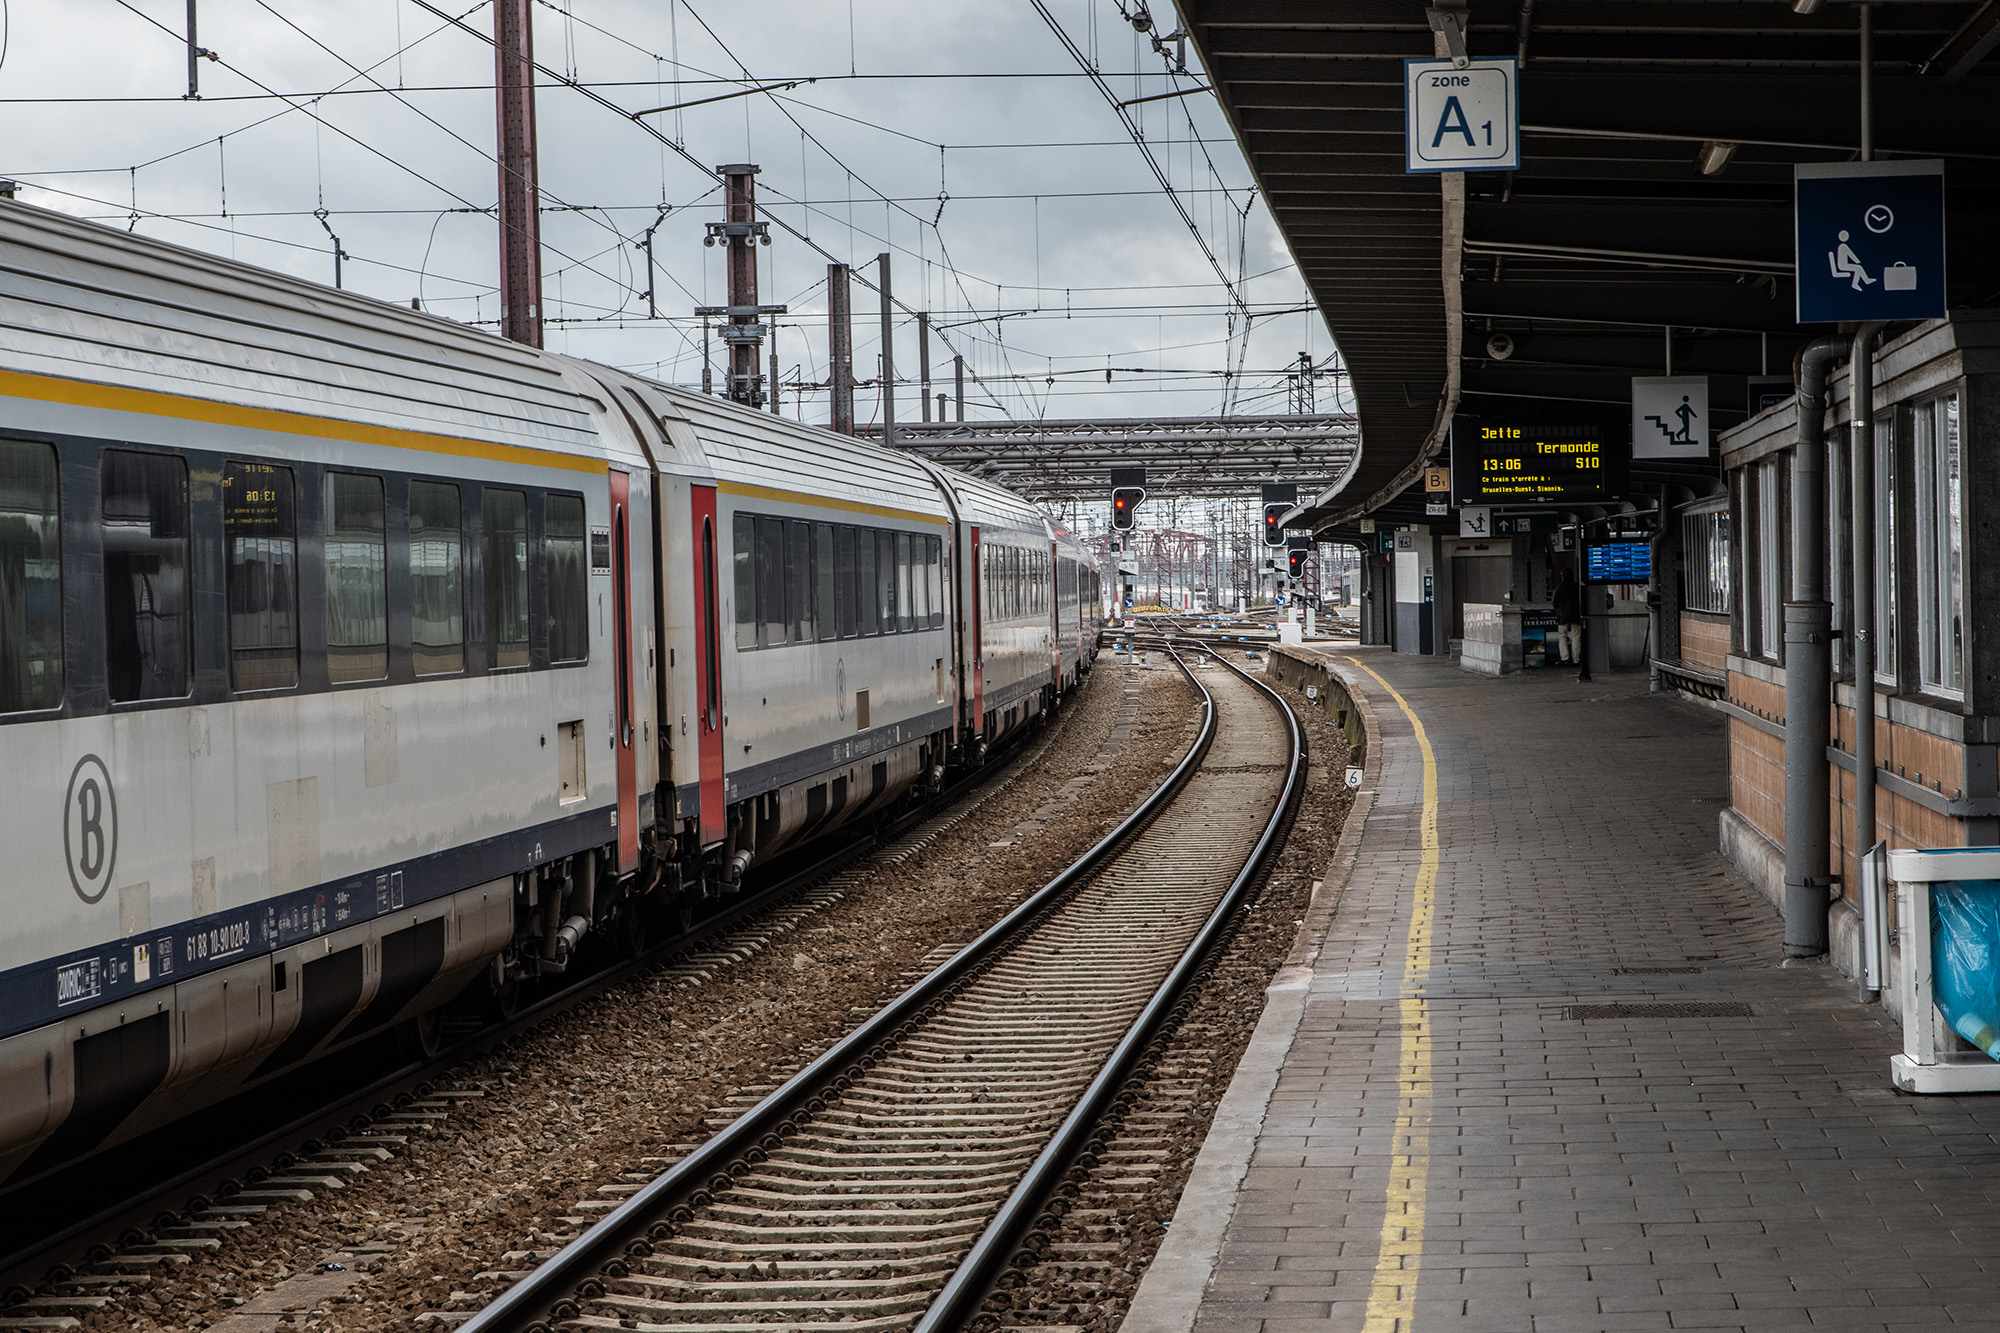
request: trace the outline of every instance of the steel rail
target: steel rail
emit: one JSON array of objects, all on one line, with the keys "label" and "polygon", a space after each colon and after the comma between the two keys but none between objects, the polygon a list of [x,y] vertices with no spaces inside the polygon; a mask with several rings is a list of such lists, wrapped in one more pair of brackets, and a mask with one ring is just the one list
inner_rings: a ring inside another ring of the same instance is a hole
[{"label": "steel rail", "polygon": [[955,991],[999,957],[1034,920],[1069,896],[1149,827],[1200,768],[1216,734],[1217,714],[1213,699],[1176,654],[1176,662],[1203,697],[1200,733],[1178,765],[1142,804],[1072,864],[957,953],[890,1002],[726,1127],[505,1291],[458,1328],[458,1333],[545,1333],[580,1314],[579,1302],[603,1295],[605,1279],[626,1276],[628,1258],[650,1254],[651,1245],[748,1172],[797,1127],[792,1116],[814,1114],[878,1063],[874,1048],[907,1035],[914,1024],[934,1016]]},{"label": "steel rail", "polygon": [[[1259,690],[1286,721],[1291,752],[1285,784],[1271,816],[1248,859],[1169,974],[1124,1035],[1093,1081],[915,1326],[914,1333],[950,1333],[968,1327],[1004,1272],[1021,1257],[1020,1244],[1040,1220],[1038,1212],[1078,1157],[1091,1147],[1097,1125],[1188,987],[1204,973],[1210,953],[1228,931],[1231,918],[1262,873],[1282,839],[1300,795],[1306,755],[1304,735],[1297,718],[1275,690],[1211,651],[1207,655]],[[1166,650],[1179,658],[1170,642]]]}]

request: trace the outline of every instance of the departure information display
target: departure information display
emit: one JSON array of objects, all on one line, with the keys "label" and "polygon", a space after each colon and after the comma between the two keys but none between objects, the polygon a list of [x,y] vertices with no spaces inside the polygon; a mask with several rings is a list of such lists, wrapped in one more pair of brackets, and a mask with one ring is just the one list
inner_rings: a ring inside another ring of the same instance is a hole
[{"label": "departure information display", "polygon": [[1616,541],[1585,545],[1585,583],[1640,583],[1648,581],[1651,575],[1651,543],[1646,541]]},{"label": "departure information display", "polygon": [[1454,421],[1452,433],[1452,493],[1456,504],[1516,504],[1601,499],[1615,494],[1622,481],[1621,460],[1609,446],[1602,426],[1572,423],[1534,423],[1460,417]]}]

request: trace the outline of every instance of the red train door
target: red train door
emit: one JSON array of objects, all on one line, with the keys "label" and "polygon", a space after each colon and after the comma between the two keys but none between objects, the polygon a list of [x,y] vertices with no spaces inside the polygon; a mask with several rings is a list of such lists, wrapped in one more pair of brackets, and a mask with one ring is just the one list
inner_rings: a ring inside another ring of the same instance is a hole
[{"label": "red train door", "polygon": [[971,610],[970,655],[972,667],[973,695],[972,733],[976,736],[983,734],[983,652],[982,603],[983,573],[981,558],[979,526],[971,525],[968,529],[970,549],[969,599]]},{"label": "red train door", "polygon": [[638,867],[639,837],[631,661],[631,616],[629,514],[629,473],[612,469],[609,474],[612,525],[613,641],[615,689],[615,745],[618,792],[618,872],[627,874]]},{"label": "red train door", "polygon": [[726,835],[726,821],[723,758],[719,578],[722,557],[717,521],[717,492],[713,486],[691,486],[697,649],[698,763],[700,840],[705,847],[722,841]]}]

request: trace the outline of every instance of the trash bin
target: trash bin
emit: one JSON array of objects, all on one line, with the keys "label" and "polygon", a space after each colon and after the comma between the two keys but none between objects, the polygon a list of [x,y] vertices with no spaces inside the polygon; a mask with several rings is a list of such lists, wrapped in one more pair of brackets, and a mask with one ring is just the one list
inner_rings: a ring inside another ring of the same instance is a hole
[{"label": "trash bin", "polygon": [[[2000,948],[2000,847],[1895,851],[1888,852],[1889,876],[1897,886],[1897,917],[1902,966],[1896,985],[1902,1008],[1904,1050],[1891,1058],[1894,1085],[1912,1093],[1958,1093],[2000,1090]],[[1963,1036],[1975,1049],[1960,1049],[1954,1036]]]}]

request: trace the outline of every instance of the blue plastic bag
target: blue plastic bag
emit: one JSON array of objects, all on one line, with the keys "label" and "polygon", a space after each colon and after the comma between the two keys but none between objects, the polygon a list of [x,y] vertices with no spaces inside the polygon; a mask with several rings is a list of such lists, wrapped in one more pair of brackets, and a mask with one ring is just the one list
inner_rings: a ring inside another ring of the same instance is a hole
[{"label": "blue plastic bag", "polygon": [[1937,1006],[1957,1033],[1996,1060],[2000,1060],[2000,881],[1983,880],[1933,883],[1931,895],[1934,994]]}]

